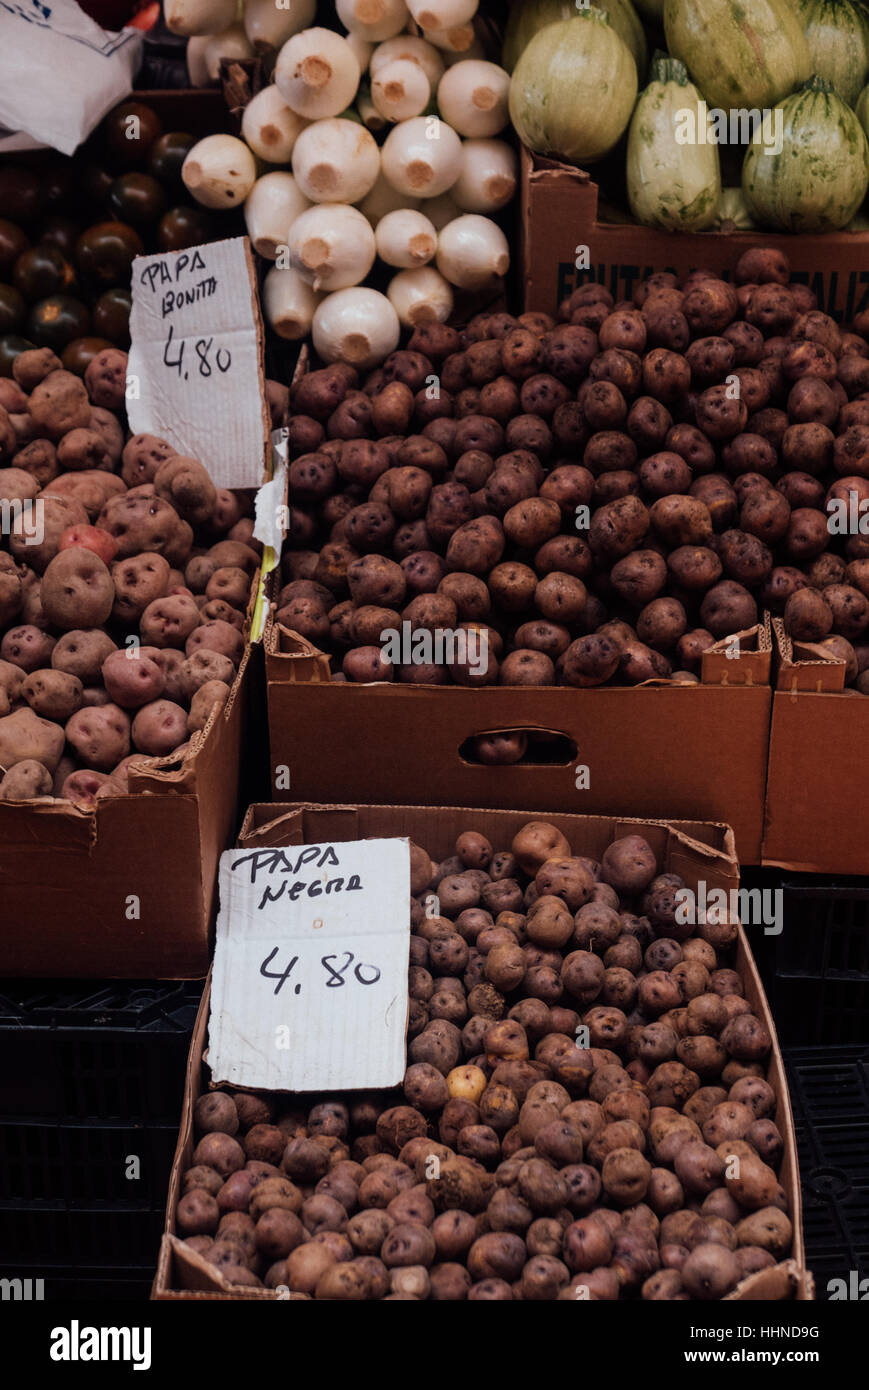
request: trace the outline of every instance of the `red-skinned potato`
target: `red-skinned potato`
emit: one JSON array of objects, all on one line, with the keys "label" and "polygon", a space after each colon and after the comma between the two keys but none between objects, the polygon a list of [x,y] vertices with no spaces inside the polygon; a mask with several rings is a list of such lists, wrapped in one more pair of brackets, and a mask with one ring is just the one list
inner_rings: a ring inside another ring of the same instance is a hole
[{"label": "red-skinned potato", "polygon": [[165,675],[159,665],[142,653],[140,649],[134,647],[115,651],[108,656],[101,669],[102,678],[111,700],[123,709],[136,709],[157,699],[161,696],[165,687]]},{"label": "red-skinned potato", "polygon": [[110,772],[130,753],[130,722],[126,712],[114,703],[97,707],[85,707],[73,714],[66,724],[66,739],[82,764],[97,771]]},{"label": "red-skinned potato", "polygon": [[151,756],[162,757],[174,752],[187,738],[187,712],[180,706],[166,699],[157,699],[141,707],[136,714],[132,724],[132,741],[139,751]]},{"label": "red-skinned potato", "polygon": [[57,552],[76,547],[92,550],[106,565],[110,565],[117,551],[117,542],[106,532],[99,528],[89,525],[68,527],[61,535]]},{"label": "red-skinned potato", "polygon": [[30,707],[19,709],[0,719],[0,766],[7,771],[19,763],[32,760],[42,764],[50,774],[56,770],[63,752],[63,730],[53,722],[39,717]]},{"label": "red-skinned potato", "polygon": [[52,626],[69,631],[79,627],[100,627],[110,616],[114,600],[114,588],[108,569],[102,559],[91,550],[80,547],[72,547],[62,551],[49,563],[42,580],[41,594],[43,611]]}]

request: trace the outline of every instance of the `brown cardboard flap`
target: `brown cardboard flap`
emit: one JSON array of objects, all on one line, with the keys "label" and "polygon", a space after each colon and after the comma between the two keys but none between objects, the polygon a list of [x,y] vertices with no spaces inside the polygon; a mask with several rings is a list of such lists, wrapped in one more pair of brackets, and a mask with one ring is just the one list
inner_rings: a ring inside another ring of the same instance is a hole
[{"label": "brown cardboard flap", "polygon": [[829,693],[845,691],[845,663],[842,659],[830,656],[828,652],[817,644],[794,642],[785,630],[782,618],[776,616],[772,622],[777,652],[776,689],[793,692]]},{"label": "brown cardboard flap", "polygon": [[[765,612],[763,622],[751,628],[734,634],[718,641],[703,654],[701,661],[701,679],[704,684],[721,685],[769,685],[772,655],[772,633],[769,614]],[[737,645],[734,656],[734,641]]]},{"label": "brown cardboard flap", "polygon": [[271,620],[267,622],[264,638],[269,655],[281,660],[283,677],[290,683],[331,682],[330,658],[302,636]]},{"label": "brown cardboard flap", "polygon": [[[290,803],[284,805],[260,804],[249,807],[238,844],[242,847],[293,842],[286,836],[300,832],[311,840],[328,828],[331,837],[410,834],[436,858],[450,853],[458,834],[471,826],[505,843],[535,812],[478,810],[449,807],[336,806]],[[208,1081],[203,1066],[210,1001],[210,980],[203,993],[191,1042],[180,1131],[170,1181],[165,1230],[151,1297],[158,1300],[179,1301],[275,1300],[274,1291],[230,1286],[175,1236],[175,1215],[183,1176],[193,1153],[193,1111]],[[776,1123],[785,1143],[779,1178],[787,1196],[794,1233],[791,1258],[744,1280],[728,1297],[730,1301],[806,1301],[814,1298],[814,1283],[805,1266],[801,1200],[794,1127],[785,1074],[774,1024],[745,932],[740,925],[735,964],[742,975],[747,1001],[771,1034],[772,1050],[767,1077],[776,1094]],[[658,853],[663,870],[679,873],[690,886],[703,879],[710,885],[739,888],[739,868],[733,853],[733,836],[726,826],[696,822],[677,824],[618,818],[569,815],[547,816],[577,846],[599,855],[614,836],[641,829]]]},{"label": "brown cardboard flap", "polygon": [[[471,813],[457,807],[360,805],[356,806],[298,803],[256,803],[248,808],[238,838],[239,848],[268,848],[295,841],[280,838],[288,833],[324,836],[337,840],[406,834],[426,843],[426,848],[443,858],[454,851],[454,824]],[[735,854],[732,830],[727,825],[692,821],[659,821],[636,817],[607,817],[543,812],[481,809],[474,811],[475,827],[503,840],[511,837],[531,819],[544,818],[591,854],[601,854],[611,840],[641,831],[660,859],[681,858],[687,868],[703,861],[704,873],[719,872],[731,881]]]},{"label": "brown cardboard flap", "polygon": [[734,1291],[726,1296],[724,1301],[784,1301],[788,1300],[809,1301],[814,1300],[814,1281],[810,1273],[799,1266],[795,1260],[789,1260],[772,1267],[762,1270],[742,1281]]},{"label": "brown cardboard flap", "polygon": [[523,145],[520,158],[528,163],[528,177],[531,183],[540,183],[544,178],[547,182],[552,181],[567,185],[586,186],[593,198],[592,207],[595,214],[597,209],[599,190],[597,185],[592,182],[590,173],[578,167],[566,164],[556,159],[532,153]]}]

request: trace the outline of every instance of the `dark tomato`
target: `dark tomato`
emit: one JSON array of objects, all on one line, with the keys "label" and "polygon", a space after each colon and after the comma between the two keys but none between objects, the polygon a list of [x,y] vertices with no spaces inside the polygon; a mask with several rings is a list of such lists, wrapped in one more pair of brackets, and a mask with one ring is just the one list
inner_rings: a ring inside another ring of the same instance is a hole
[{"label": "dark tomato", "polygon": [[108,210],[121,221],[137,225],[156,222],[166,210],[167,204],[166,194],[158,181],[149,174],[133,172],[121,175],[112,183],[108,198]]},{"label": "dark tomato", "polygon": [[148,168],[151,175],[165,184],[182,187],[181,168],[188,152],[196,142],[195,137],[187,132],[172,131],[162,136],[151,146],[148,157]]},{"label": "dark tomato", "polygon": [[83,376],[90,361],[100,352],[116,346],[106,339],[97,337],[79,337],[68,343],[62,353],[62,359],[63,367],[79,376]]},{"label": "dark tomato", "polygon": [[168,211],[160,222],[157,234],[157,243],[159,251],[175,251],[202,244],[213,239],[215,232],[214,221],[204,209],[183,206],[179,206]]},{"label": "dark tomato", "polygon": [[76,248],[76,263],[81,273],[94,285],[107,288],[113,285],[129,283],[133,258],[144,253],[144,246],[137,232],[125,223],[114,221],[109,221],[96,224],[86,230],[78,240]]},{"label": "dark tomato", "polygon": [[18,290],[7,284],[0,284],[0,334],[8,334],[17,332],[23,325],[27,310],[25,300]]},{"label": "dark tomato", "polygon": [[0,166],[0,208],[12,221],[27,224],[33,221],[42,209],[45,201],[39,175],[34,171],[18,165]]},{"label": "dark tomato", "polygon": [[34,348],[35,343],[16,335],[5,335],[0,338],[0,377],[10,377],[12,373],[12,364],[15,358],[22,352]]},{"label": "dark tomato", "polygon": [[74,193],[74,185],[77,175],[72,159],[58,159],[52,162],[40,165],[38,171],[43,199],[47,207],[68,206]]},{"label": "dark tomato", "polygon": [[38,239],[41,244],[54,246],[66,259],[71,259],[74,254],[75,245],[82,229],[81,224],[70,218],[62,216],[52,216],[41,223],[38,233]]},{"label": "dark tomato", "polygon": [[149,107],[138,101],[126,101],[113,109],[103,120],[101,129],[105,146],[113,162],[118,166],[131,167],[145,165],[150,146],[162,135],[162,124],[156,113]]},{"label": "dark tomato", "polygon": [[101,165],[91,163],[84,167],[81,177],[81,191],[88,206],[98,209],[104,208],[113,182],[112,175]]},{"label": "dark tomato", "polygon": [[30,245],[29,239],[23,230],[13,222],[0,218],[0,269],[4,270],[11,265]]},{"label": "dark tomato", "polygon": [[59,250],[50,245],[37,245],[22,253],[15,262],[12,276],[14,285],[28,301],[33,302],[48,296],[68,291],[75,281],[75,275],[72,267]]},{"label": "dark tomato", "polygon": [[93,306],[93,328],[95,332],[102,335],[118,347],[125,348],[129,343],[129,320],[131,308],[131,292],[125,288],[116,287],[103,293]]},{"label": "dark tomato", "polygon": [[27,334],[39,347],[48,347],[59,353],[70,342],[87,334],[90,328],[90,314],[87,308],[81,301],[66,295],[53,295],[42,300],[31,309],[27,324]]}]

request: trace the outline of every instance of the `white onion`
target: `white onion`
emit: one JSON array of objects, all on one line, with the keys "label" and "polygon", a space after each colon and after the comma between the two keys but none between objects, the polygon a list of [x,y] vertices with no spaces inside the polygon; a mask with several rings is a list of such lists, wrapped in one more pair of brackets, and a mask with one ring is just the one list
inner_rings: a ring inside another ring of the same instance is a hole
[{"label": "white onion", "polygon": [[200,88],[209,85],[210,79],[206,63],[205,51],[207,42],[207,36],[194,36],[188,39],[185,55],[188,78],[190,86],[194,88]]},{"label": "white onion", "polygon": [[450,191],[435,198],[419,200],[419,205],[439,233],[450,221],[461,215],[461,210],[455,202]]},{"label": "white onion", "polygon": [[377,366],[397,348],[400,337],[400,324],[397,312],[386,296],[367,288],[344,290],[328,296],[318,307],[314,315],[312,330],[314,346],[319,358],[328,363],[345,360],[363,371]]},{"label": "white onion", "polygon": [[505,207],[515,195],[518,176],[518,161],[514,148],[500,139],[469,139],[463,142],[461,170],[457,180],[450,190],[450,195],[464,212],[489,214]]},{"label": "white onion", "polygon": [[418,269],[400,271],[389,284],[387,294],[404,327],[413,327],[421,323],[434,321],[446,322],[452,312],[454,299],[451,287],[445,278],[433,267],[426,266]]},{"label": "white onion", "polygon": [[361,37],[351,32],[345,36],[345,40],[356,58],[362,74],[367,71],[374,49],[374,44],[361,38]]},{"label": "white onion", "polygon": [[315,27],[294,35],[282,47],[278,55],[274,73],[274,81],[288,105],[299,114],[313,120],[336,116],[349,107],[355,98],[361,74],[359,64],[351,47],[343,37],[327,29]]},{"label": "white onion", "polygon": [[366,218],[356,208],[340,204],[313,205],[300,215],[289,230],[288,241],[291,264],[308,283],[318,290],[333,291],[358,285],[370,271],[376,256],[375,234]]},{"label": "white onion", "polygon": [[188,39],[186,56],[188,71],[192,85],[198,87],[219,81],[221,59],[243,61],[254,57],[253,49],[242,25],[236,23],[217,33],[204,36],[195,36]]},{"label": "white onion", "polygon": [[465,57],[473,53],[478,54],[479,50],[475,48],[476,41],[474,28],[471,24],[467,24],[448,29],[426,31],[426,37],[435,47],[449,53]]},{"label": "white onion", "polygon": [[308,124],[307,120],[297,115],[285,102],[276,86],[272,84],[262,89],[250,101],[243,111],[241,133],[243,138],[258,157],[270,163],[285,164],[290,161],[297,138]]},{"label": "white onion", "polygon": [[419,65],[408,59],[396,59],[382,66],[371,82],[371,99],[378,112],[388,121],[399,122],[420,115],[428,106],[431,96],[431,89],[427,76]]},{"label": "white onion", "polygon": [[487,49],[475,35],[473,42],[468,46],[461,49],[444,48],[440,50],[445,67],[448,70],[459,62],[473,60],[488,61]]},{"label": "white onion", "polygon": [[450,30],[467,24],[477,12],[479,0],[408,0],[408,7],[414,20],[424,32]]},{"label": "white onion", "polygon": [[329,118],[309,124],[297,139],[293,155],[293,171],[302,191],[313,203],[356,203],[371,191],[380,173],[380,149],[365,126],[352,119]]},{"label": "white onion", "polygon": [[475,291],[494,287],[500,278],[506,274],[510,264],[509,244],[502,230],[490,219],[479,215],[469,214],[460,217],[449,223],[440,233],[437,260],[438,269],[450,283],[461,289]]},{"label": "white onion", "polygon": [[493,137],[506,127],[509,121],[508,99],[510,83],[509,74],[502,68],[493,63],[471,59],[461,59],[448,69],[441,81],[438,91],[438,106],[443,117],[462,136],[477,138]]},{"label": "white onion", "polygon": [[336,0],[335,7],[338,17],[347,30],[369,41],[376,42],[388,39],[400,33],[409,21],[409,12],[404,0]]},{"label": "white onion", "polygon": [[263,287],[263,304],[266,320],[280,337],[293,341],[307,337],[311,330],[314,313],[323,296],[317,292],[292,268],[279,269],[273,266],[265,276]]},{"label": "white onion", "polygon": [[[407,197],[394,188],[385,178],[381,172],[374,186],[368,195],[358,203],[358,207],[375,229],[381,218],[394,211],[404,209],[419,209],[423,200]],[[429,216],[429,203],[426,202],[426,216]],[[458,210],[453,214],[458,216]]]},{"label": "white onion", "polygon": [[427,264],[436,254],[438,242],[437,232],[427,217],[421,212],[404,208],[389,213],[379,221],[375,234],[377,253],[386,264],[401,269],[413,269]]},{"label": "white onion", "polygon": [[243,141],[227,134],[215,134],[203,138],[189,150],[182,167],[182,180],[195,199],[204,206],[221,209],[241,206],[253,187],[256,177],[255,157]]},{"label": "white onion", "polygon": [[314,21],[318,0],[289,0],[288,4],[277,5],[276,0],[244,0],[244,28],[255,47],[277,49],[291,37],[309,26]]},{"label": "white onion", "polygon": [[244,209],[247,230],[254,249],[267,259],[274,260],[280,247],[287,244],[290,228],[298,216],[312,205],[292,175],[284,171],[272,171],[258,178],[245,201]]},{"label": "white onion", "polygon": [[445,69],[444,62],[441,55],[435,47],[419,36],[403,34],[378,45],[371,54],[369,68],[372,79],[376,77],[381,68],[388,63],[397,60],[407,60],[415,62],[422,68],[428,79],[432,92],[436,91]]},{"label": "white onion", "polygon": [[458,177],[461,165],[461,142],[454,129],[436,117],[415,117],[393,128],[382,148],[382,166],[385,177],[402,193],[422,198],[435,197],[447,191]]},{"label": "white onion", "polygon": [[236,0],[164,0],[163,13],[166,26],[173,34],[190,37],[215,34],[224,30],[235,21],[237,9]]},{"label": "white onion", "polygon": [[356,109],[363,123],[368,130],[374,133],[378,133],[384,130],[389,123],[385,117],[377,110],[371,98],[370,89],[365,85],[360,85],[356,103]]}]

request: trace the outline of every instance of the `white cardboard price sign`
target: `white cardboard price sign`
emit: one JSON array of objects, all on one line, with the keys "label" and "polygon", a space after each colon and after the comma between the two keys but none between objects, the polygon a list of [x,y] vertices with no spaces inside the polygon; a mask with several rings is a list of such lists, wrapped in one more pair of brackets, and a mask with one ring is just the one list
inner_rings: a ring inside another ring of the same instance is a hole
[{"label": "white cardboard price sign", "polygon": [[208,1058],[214,1081],[249,1088],[300,1092],[384,1088],[400,1084],[405,1073],[410,923],[410,860],[408,839],[384,839],[267,849],[229,851],[220,856],[220,903],[212,981]]},{"label": "white cardboard price sign", "polygon": [[131,343],[128,364],[127,414],[133,433],[150,433],[167,440],[180,454],[199,459],[218,488],[256,488],[262,483],[269,445],[270,421],[265,399],[262,350],[263,328],[257,300],[254,266],[248,238],[240,237],[179,251],[135,258],[132,278]]}]

